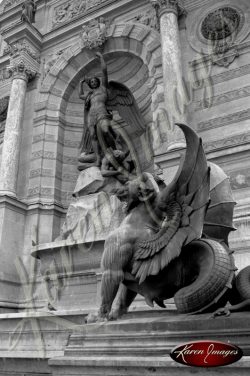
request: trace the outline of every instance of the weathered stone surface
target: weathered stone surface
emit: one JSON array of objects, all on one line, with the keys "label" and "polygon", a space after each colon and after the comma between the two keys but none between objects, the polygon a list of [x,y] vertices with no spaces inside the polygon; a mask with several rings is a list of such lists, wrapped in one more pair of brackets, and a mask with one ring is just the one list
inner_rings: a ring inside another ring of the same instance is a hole
[{"label": "weathered stone surface", "polygon": [[112,196],[104,192],[98,192],[100,193],[90,194],[80,198],[76,201],[72,203],[69,207],[65,222],[63,226],[60,238],[63,239],[69,239],[76,242],[91,241],[91,242],[104,239],[110,230],[118,226],[121,222],[124,216],[121,202],[114,195]]},{"label": "weathered stone surface", "polygon": [[[49,363],[53,371],[53,375],[59,376],[80,375],[113,375],[117,376],[144,375],[192,375],[195,370],[191,367],[186,367],[172,361],[169,356],[170,351],[177,345],[191,341],[197,340],[197,338],[219,340],[234,343],[243,348],[245,357],[239,362],[229,366],[215,369],[210,374],[214,376],[221,374],[222,369],[226,369],[225,375],[231,375],[240,374],[246,376],[250,366],[249,356],[250,344],[247,338],[249,314],[236,314],[230,318],[211,319],[209,315],[195,316],[180,316],[163,312],[151,317],[131,316],[127,315],[121,320],[114,322],[85,325],[79,328],[71,335],[63,357],[50,359]],[[239,339],[238,332],[243,329],[244,324],[246,334]],[[204,368],[201,372],[197,371],[197,375],[204,375]],[[210,369],[205,370],[209,373]]]},{"label": "weathered stone surface", "polygon": [[76,186],[73,194],[75,197],[84,196],[98,192],[100,189],[104,184],[104,179],[98,167],[91,167],[81,172],[78,178]]},{"label": "weathered stone surface", "polygon": [[2,160],[0,172],[1,179],[0,182],[0,192],[6,192],[11,195],[15,196],[16,192],[17,177],[19,157],[20,150],[21,136],[21,128],[27,82],[25,79],[15,78],[12,84],[8,113],[6,122],[4,139],[2,155]]},{"label": "weathered stone surface", "polygon": [[174,124],[176,122],[186,122],[184,98],[182,79],[181,54],[177,15],[172,12],[169,13],[163,13],[160,20],[161,29],[162,47],[163,75],[165,91],[164,93],[165,99],[165,104],[168,115],[169,126],[170,128],[168,132],[168,144],[173,146],[178,143],[184,145],[185,145],[182,135]]}]

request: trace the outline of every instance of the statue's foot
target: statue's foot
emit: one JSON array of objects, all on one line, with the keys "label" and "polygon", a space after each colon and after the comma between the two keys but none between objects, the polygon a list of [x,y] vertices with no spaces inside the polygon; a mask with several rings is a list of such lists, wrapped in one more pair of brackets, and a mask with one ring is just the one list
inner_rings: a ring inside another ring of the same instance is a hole
[{"label": "statue's foot", "polygon": [[228,307],[223,307],[225,308],[220,308],[215,311],[212,316],[212,318],[215,318],[219,316],[224,316],[229,317],[231,313],[230,308]]},{"label": "statue's foot", "polygon": [[101,315],[98,313],[90,313],[87,317],[85,321],[86,324],[98,323],[107,322],[108,320],[107,316]]},{"label": "statue's foot", "polygon": [[115,309],[111,311],[108,317],[108,320],[111,321],[115,321],[122,317],[126,312],[127,314],[127,309]]}]

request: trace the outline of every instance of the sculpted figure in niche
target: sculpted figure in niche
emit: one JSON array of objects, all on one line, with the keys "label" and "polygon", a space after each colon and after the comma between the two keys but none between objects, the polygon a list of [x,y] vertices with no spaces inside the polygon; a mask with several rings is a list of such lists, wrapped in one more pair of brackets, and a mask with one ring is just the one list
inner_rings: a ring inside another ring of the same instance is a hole
[{"label": "sculpted figure in niche", "polygon": [[[83,167],[79,166],[80,170],[90,166],[89,164],[93,162],[96,167],[101,167],[104,156],[105,156],[109,150],[112,158],[114,151],[122,148],[118,141],[118,133],[113,130],[112,125],[113,116],[112,111],[117,110],[122,118],[128,126],[132,127],[138,134],[142,133],[145,129],[144,121],[131,91],[123,84],[113,81],[108,80],[107,66],[102,54],[98,52],[96,55],[101,62],[102,75],[101,79],[97,77],[93,77],[89,78],[85,77],[80,81],[79,93],[79,97],[85,101],[84,122],[84,128],[81,145],[81,153],[79,161],[84,164],[88,164]],[[84,84],[87,84],[90,89],[86,94],[84,91]]]},{"label": "sculpted figure in niche", "polygon": [[36,0],[25,0],[22,6],[22,11],[21,20],[24,21],[31,23],[35,23],[35,15],[37,7],[35,1]]},{"label": "sculpted figure in niche", "polygon": [[101,172],[103,177],[115,177],[120,183],[125,184],[129,179],[136,178],[133,174],[135,166],[133,160],[129,157],[130,151],[125,152],[121,150],[115,150],[110,153],[106,153],[102,161]]}]

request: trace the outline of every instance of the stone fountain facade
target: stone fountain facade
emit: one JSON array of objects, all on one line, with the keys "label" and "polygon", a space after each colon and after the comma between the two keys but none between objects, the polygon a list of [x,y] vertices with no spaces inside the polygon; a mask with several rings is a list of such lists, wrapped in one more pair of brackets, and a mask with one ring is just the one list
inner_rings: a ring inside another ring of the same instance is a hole
[{"label": "stone fountain facade", "polygon": [[[82,76],[100,75],[100,70],[93,53],[94,48],[101,48],[107,62],[110,78],[126,84],[134,95],[146,123],[145,132],[135,139],[138,154],[146,151],[143,162],[145,170],[154,164],[167,184],[171,180],[177,168],[184,144],[183,138],[173,122],[186,122],[194,127],[203,140],[208,159],[222,167],[230,179],[236,205],[234,225],[239,229],[231,235],[230,246],[235,252],[236,265],[240,269],[250,263],[250,170],[249,165],[250,143],[249,121],[250,67],[249,61],[250,47],[249,25],[250,9],[248,0],[211,1],[207,0],[73,0],[38,0],[34,24],[21,19],[23,0],[3,0],[0,6],[0,226],[1,263],[0,268],[0,359],[0,375],[61,375],[56,358],[63,356],[69,335],[76,325],[83,324],[85,315],[96,308],[99,299],[100,261],[107,232],[119,224],[123,215],[122,208],[113,196],[108,198],[95,184],[88,190],[85,176],[82,181],[77,166],[83,123],[83,104],[78,95],[78,85]],[[94,227],[83,228],[75,225],[79,218],[86,217],[88,212]],[[218,26],[218,19],[222,14],[232,26],[222,32]],[[146,306],[139,300],[133,309],[147,316]],[[49,303],[57,308],[57,314],[47,310]],[[156,369],[166,370],[156,358]],[[144,368],[153,374],[148,365],[143,363],[140,373]],[[125,366],[121,365],[120,375],[126,374]],[[127,128],[117,116],[118,125]]]}]

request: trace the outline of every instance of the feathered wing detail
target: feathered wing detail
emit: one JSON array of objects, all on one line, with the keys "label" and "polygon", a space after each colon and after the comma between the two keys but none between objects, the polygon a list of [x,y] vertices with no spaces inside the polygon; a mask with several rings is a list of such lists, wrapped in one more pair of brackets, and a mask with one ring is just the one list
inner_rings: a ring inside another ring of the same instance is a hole
[{"label": "feathered wing detail", "polygon": [[124,85],[115,81],[110,81],[108,88],[108,99],[106,103],[108,109],[113,110],[117,110],[122,119],[131,127],[131,129],[135,130],[138,135],[142,134],[145,130],[145,123],[132,92]]},{"label": "feathered wing detail", "polygon": [[157,199],[158,207],[165,211],[166,217],[162,224],[160,231],[151,238],[137,243],[134,258],[132,274],[142,283],[148,275],[156,275],[174,259],[180,255],[182,247],[192,241],[201,237],[203,228],[204,219],[209,202],[209,187],[210,169],[208,168],[205,154],[201,140],[193,130],[185,125],[177,124],[183,130],[186,140],[187,146],[185,158],[183,165],[179,169],[173,182],[160,193]]}]

